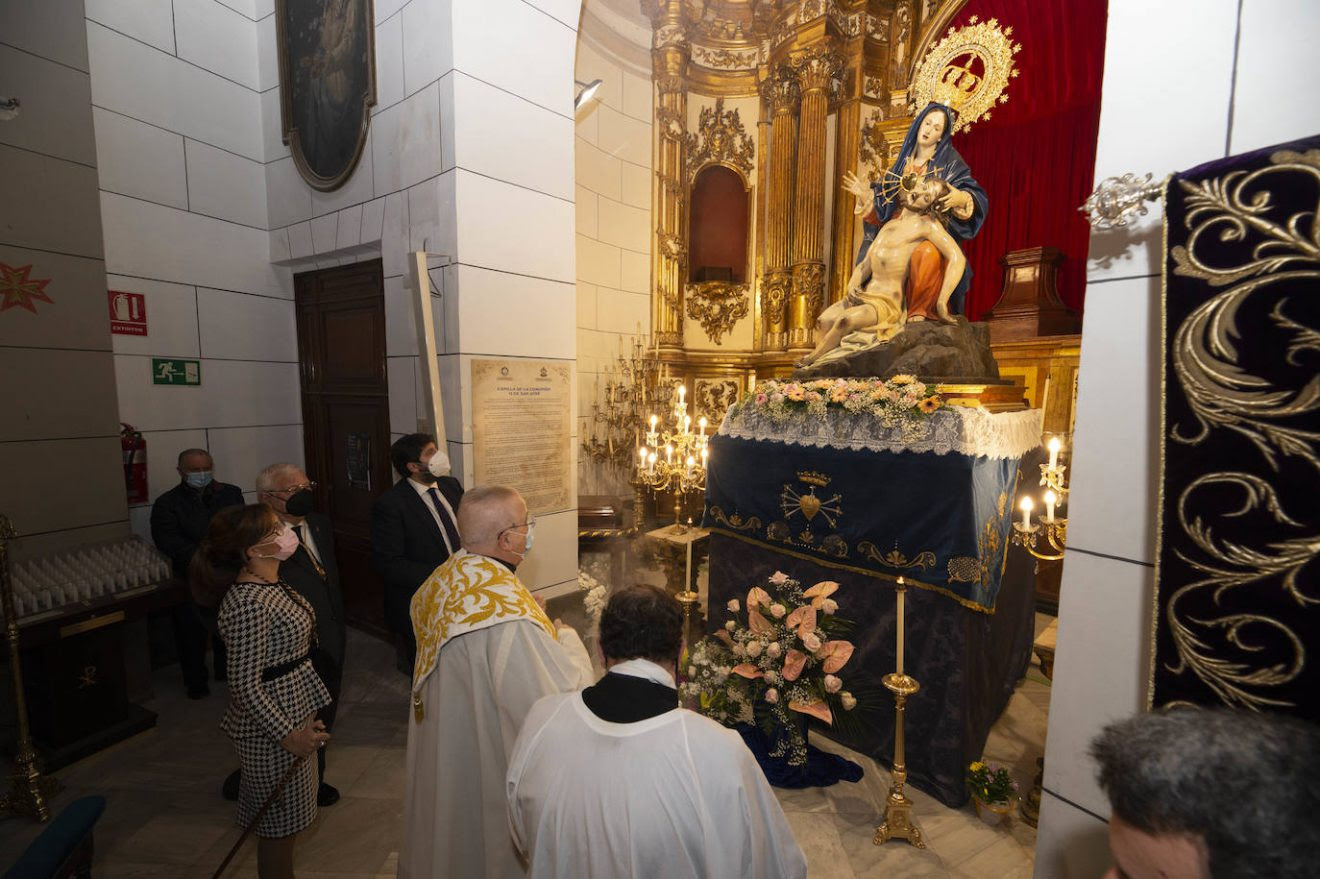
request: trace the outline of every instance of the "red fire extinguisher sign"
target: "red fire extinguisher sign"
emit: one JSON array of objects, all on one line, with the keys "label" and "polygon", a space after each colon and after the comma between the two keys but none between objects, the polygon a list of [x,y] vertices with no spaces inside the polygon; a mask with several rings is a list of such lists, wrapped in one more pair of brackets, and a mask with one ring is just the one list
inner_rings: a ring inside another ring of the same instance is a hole
[{"label": "red fire extinguisher sign", "polygon": [[112,334],[143,336],[148,335],[148,328],[144,294],[110,290],[108,290],[108,303]]}]

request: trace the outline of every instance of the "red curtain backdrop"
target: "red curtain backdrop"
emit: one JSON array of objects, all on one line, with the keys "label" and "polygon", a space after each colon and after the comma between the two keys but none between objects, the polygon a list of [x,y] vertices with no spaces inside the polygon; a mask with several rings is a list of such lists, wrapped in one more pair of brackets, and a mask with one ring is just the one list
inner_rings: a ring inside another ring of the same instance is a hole
[{"label": "red curtain backdrop", "polygon": [[1002,26],[1013,27],[1013,39],[1023,45],[1015,60],[1020,73],[1008,86],[1009,101],[993,109],[991,118],[954,137],[953,142],[990,199],[987,218],[977,237],[967,243],[966,251],[974,276],[965,307],[970,319],[979,321],[1001,296],[1003,277],[1002,257],[1009,251],[1035,246],[1052,246],[1066,253],[1057,281],[1062,302],[1080,311],[1083,307],[1089,227],[1078,209],[1093,188],[1108,0],[1070,0],[1046,3],[1035,0],[969,0],[952,25],[964,26],[973,15],[981,21],[996,17]]}]

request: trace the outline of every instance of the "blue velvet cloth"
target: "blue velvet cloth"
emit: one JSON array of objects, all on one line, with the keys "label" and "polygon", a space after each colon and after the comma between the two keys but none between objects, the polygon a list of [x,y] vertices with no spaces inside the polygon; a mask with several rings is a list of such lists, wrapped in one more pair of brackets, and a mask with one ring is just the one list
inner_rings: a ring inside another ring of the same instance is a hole
[{"label": "blue velvet cloth", "polygon": [[[978,233],[985,219],[988,206],[988,197],[965,161],[951,143],[954,118],[953,110],[932,101],[917,115],[908,130],[899,152],[889,170],[891,177],[871,185],[874,195],[874,208],[881,224],[888,220],[896,209],[896,180],[902,173],[908,158],[915,155],[917,134],[925,117],[934,111],[943,113],[946,120],[945,130],[935,149],[930,165],[934,173],[955,188],[968,193],[973,199],[975,206],[971,217],[963,221],[949,214],[947,230],[960,245]],[[966,293],[970,286],[972,271],[969,263],[950,300],[950,311],[963,314]],[[862,242],[854,263],[860,262],[878,233],[880,226],[864,222]]]},{"label": "blue velvet cloth", "polygon": [[[753,754],[770,784],[777,787],[794,789],[830,786],[840,781],[858,782],[864,774],[862,767],[857,763],[807,744],[806,762],[796,765],[790,764],[787,755],[776,757],[771,755],[779,741],[789,736],[784,730],[777,730],[767,733],[757,726],[749,724],[737,724],[735,728]],[[803,715],[802,729],[805,736],[806,719]]]},{"label": "blue velvet cloth", "polygon": [[105,809],[106,801],[103,796],[86,796],[72,802],[62,810],[3,875],[2,879],[48,879],[56,874],[83,841],[92,831],[95,824]]}]

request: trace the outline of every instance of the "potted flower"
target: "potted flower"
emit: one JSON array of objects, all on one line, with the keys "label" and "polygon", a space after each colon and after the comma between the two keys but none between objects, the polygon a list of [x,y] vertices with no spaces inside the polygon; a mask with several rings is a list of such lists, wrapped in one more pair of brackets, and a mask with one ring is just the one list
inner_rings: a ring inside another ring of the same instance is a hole
[{"label": "potted flower", "polygon": [[751,587],[743,601],[731,599],[726,606],[731,618],[713,635],[698,643],[686,658],[686,679],[679,692],[697,710],[725,724],[754,723],[770,736],[770,755],[796,767],[806,762],[806,718],[813,717],[832,725],[839,712],[851,712],[858,701],[845,687],[841,671],[853,654],[853,643],[840,637],[850,624],[834,615],[839,605],[831,596],[839,589],[835,581],[823,581],[808,588],[781,572],[776,572],[761,585]]},{"label": "potted flower", "polygon": [[988,824],[996,825],[1002,822],[1011,812],[1016,801],[1018,785],[1011,777],[1007,769],[993,764],[976,761],[969,765],[966,777],[966,784],[973,799],[978,816]]}]

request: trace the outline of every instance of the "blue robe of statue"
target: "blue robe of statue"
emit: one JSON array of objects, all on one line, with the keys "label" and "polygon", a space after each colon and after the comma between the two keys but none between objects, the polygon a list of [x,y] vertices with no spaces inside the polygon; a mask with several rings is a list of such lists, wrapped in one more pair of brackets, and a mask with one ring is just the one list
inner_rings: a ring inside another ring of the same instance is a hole
[{"label": "blue robe of statue", "polygon": [[[939,176],[955,188],[968,193],[974,201],[973,214],[966,220],[961,220],[949,213],[947,230],[959,245],[977,234],[985,218],[988,202],[985,192],[973,176],[969,167],[951,143],[954,120],[953,113],[947,107],[931,102],[917,115],[908,130],[899,153],[890,169],[889,184],[872,183],[875,211],[881,224],[891,217],[897,206],[895,199],[897,189],[893,182],[901,175],[908,158],[915,154],[917,135],[925,115],[937,111],[944,113],[946,123],[944,131],[928,165]],[[972,272],[969,264],[950,299],[949,306],[952,313],[963,313],[966,293],[970,286]],[[863,240],[854,264],[861,261],[878,233],[880,226],[865,222],[863,228]]]}]

